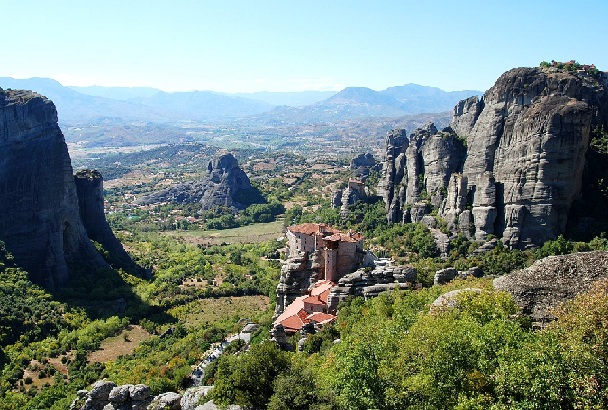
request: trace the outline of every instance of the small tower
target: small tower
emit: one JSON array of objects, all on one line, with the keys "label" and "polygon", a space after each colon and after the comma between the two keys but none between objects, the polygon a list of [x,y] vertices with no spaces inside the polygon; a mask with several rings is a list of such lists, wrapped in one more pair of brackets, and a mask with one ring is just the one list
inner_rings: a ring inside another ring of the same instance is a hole
[{"label": "small tower", "polygon": [[332,240],[325,238],[325,279],[332,282],[337,282],[337,274],[338,256],[339,240]]}]

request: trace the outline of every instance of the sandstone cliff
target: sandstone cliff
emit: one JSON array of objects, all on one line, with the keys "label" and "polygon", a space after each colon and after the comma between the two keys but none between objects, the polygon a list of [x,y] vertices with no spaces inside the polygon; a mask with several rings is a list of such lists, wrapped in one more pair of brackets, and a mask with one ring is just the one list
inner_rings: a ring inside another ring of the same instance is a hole
[{"label": "sandstone cliff", "polygon": [[497,235],[508,246],[519,248],[537,245],[564,233],[573,202],[581,197],[582,183],[591,131],[595,129],[608,129],[608,94],[604,81],[582,74],[564,72],[556,69],[518,68],[503,74],[481,99],[474,97],[461,101],[455,108],[451,126],[438,132],[432,124],[408,136],[404,130],[392,131],[387,137],[387,150],[379,192],[386,202],[388,220],[392,222],[420,221],[423,215],[434,209],[444,219],[453,232],[461,232],[476,240],[484,240],[489,234]]},{"label": "sandstone cliff", "polygon": [[76,187],[66,144],[57,123],[57,114],[54,104],[44,97],[30,91],[9,91],[0,89],[0,210],[0,240],[4,241],[8,250],[13,254],[16,262],[29,272],[33,281],[51,288],[66,282],[69,276],[70,268],[76,265],[92,267],[108,267],[88,238],[80,217]]},{"label": "sandstone cliff", "polygon": [[228,153],[218,156],[209,162],[205,175],[201,180],[178,184],[142,198],[137,202],[141,204],[150,204],[163,202],[186,203],[200,203],[202,211],[223,207],[235,209],[243,209],[260,195],[252,186],[249,179],[243,170],[239,167],[237,159],[232,154]]}]

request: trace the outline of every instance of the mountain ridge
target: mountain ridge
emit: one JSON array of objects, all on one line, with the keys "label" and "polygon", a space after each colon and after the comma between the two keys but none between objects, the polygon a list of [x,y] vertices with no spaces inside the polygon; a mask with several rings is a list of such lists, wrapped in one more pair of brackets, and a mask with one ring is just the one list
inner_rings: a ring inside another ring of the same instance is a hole
[{"label": "mountain ridge", "polygon": [[[312,91],[279,93],[268,92],[231,94],[206,91],[178,92],[169,93],[150,87],[65,87],[55,80],[44,78],[18,79],[0,76],[0,88],[30,89],[46,96],[54,102],[58,108],[61,124],[72,125],[106,122],[138,122],[165,123],[189,121],[213,121],[237,118],[249,118],[253,121],[265,124],[280,122],[307,123],[333,122],[342,120],[384,117],[396,117],[411,114],[448,111],[459,101],[462,94],[472,95],[469,91],[446,92],[437,88],[418,85],[409,85],[390,87],[382,91],[377,91],[364,87],[348,87],[338,92],[316,92]],[[415,90],[408,98],[407,89]],[[284,106],[291,101],[296,106]]]}]

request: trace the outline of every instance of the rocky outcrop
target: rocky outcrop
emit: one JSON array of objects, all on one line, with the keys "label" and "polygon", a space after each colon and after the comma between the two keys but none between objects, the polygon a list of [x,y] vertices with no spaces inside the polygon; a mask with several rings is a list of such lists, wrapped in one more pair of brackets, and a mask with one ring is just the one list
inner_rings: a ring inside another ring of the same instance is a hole
[{"label": "rocky outcrop", "polygon": [[396,266],[392,264],[390,260],[382,259],[373,261],[375,266],[359,269],[352,273],[346,275],[339,280],[336,286],[331,289],[328,299],[328,307],[330,311],[336,310],[340,302],[344,301],[350,296],[362,296],[367,299],[378,296],[380,293],[394,289],[411,289],[417,281],[417,269],[411,266]]},{"label": "rocky outcrop", "polygon": [[346,218],[351,211],[347,208],[359,201],[367,199],[370,194],[365,184],[365,182],[369,176],[371,171],[379,172],[381,168],[381,164],[376,161],[371,153],[361,154],[351,160],[350,168],[352,173],[347,186],[336,190],[333,194],[332,203],[332,208],[340,208],[341,217]]},{"label": "rocky outcrop", "polygon": [[[80,390],[71,405],[69,410],[216,410],[220,408],[211,401],[204,399],[213,386],[201,386],[188,389],[182,394],[171,392],[166,392],[156,396],[152,396],[150,387],[142,384],[134,385],[130,384],[117,386],[114,382],[106,380],[99,380],[92,385],[91,390]],[[235,405],[229,405],[228,410],[238,410],[242,407]]]},{"label": "rocky outcrop", "polygon": [[136,203],[145,205],[164,202],[183,203],[200,203],[202,211],[220,208],[243,209],[249,204],[257,202],[260,196],[258,191],[252,187],[249,179],[243,170],[239,167],[237,159],[232,154],[228,153],[218,156],[209,162],[205,175],[200,181],[193,181],[175,185],[139,199]]},{"label": "rocky outcrop", "polygon": [[339,189],[334,192],[332,202],[332,208],[340,208],[340,212],[342,217],[346,217],[350,212],[348,208],[349,205],[352,205],[359,201],[366,199],[367,195],[364,188],[364,185],[358,181],[350,181],[348,186],[343,189]]},{"label": "rocky outcrop", "polygon": [[103,192],[103,178],[100,172],[96,170],[80,170],[74,176],[77,192],[80,215],[88,237],[92,240],[101,244],[109,253],[115,268],[121,268],[129,272],[142,275],[146,272],[134,263],[112,231],[105,218]]},{"label": "rocky outcrop", "polygon": [[298,297],[303,295],[312,284],[322,279],[321,267],[323,266],[324,261],[320,252],[316,251],[311,253],[303,252],[296,256],[288,257],[282,264],[280,280],[277,286],[277,301],[275,311],[275,318],[279,316],[289,304],[293,302]]},{"label": "rocky outcrop", "polygon": [[354,177],[364,181],[369,175],[371,171],[381,171],[381,164],[377,162],[373,155],[370,153],[366,153],[364,154],[360,154],[356,157],[351,160],[350,168],[351,168]]},{"label": "rocky outcrop", "polygon": [[523,309],[523,313],[530,315],[535,322],[545,323],[554,319],[552,310],[562,303],[571,299],[578,294],[589,290],[595,281],[608,279],[608,252],[597,251],[558,256],[551,256],[537,261],[529,267],[495,279],[493,283],[496,290],[506,291],[512,294],[517,304]]},{"label": "rocky outcrop", "polygon": [[481,99],[474,97],[461,101],[455,108],[451,126],[438,133],[432,124],[408,136],[403,129],[388,133],[386,155],[379,191],[386,203],[387,219],[391,222],[407,222],[419,220],[421,214],[434,210],[446,220],[452,232],[460,232],[476,240],[484,240],[489,233],[499,237],[505,245],[515,248],[524,248],[540,244],[564,232],[573,202],[580,197],[582,180],[591,129],[597,127],[608,130],[608,95],[605,85],[590,77],[553,69],[519,68],[505,73]]},{"label": "rocky outcrop", "polygon": [[387,208],[387,218],[391,223],[404,222],[420,222],[422,218],[430,209],[429,205],[438,206],[446,199],[447,186],[451,175],[461,170],[466,151],[464,144],[451,129],[447,128],[439,132],[433,124],[428,124],[425,128],[417,130],[409,136],[402,130],[391,131],[388,135],[386,141],[387,145],[386,158],[378,188],[378,193],[384,198]]},{"label": "rocky outcrop", "polygon": [[0,209],[0,240],[4,241],[8,250],[13,254],[16,262],[29,272],[32,280],[49,288],[60,286],[68,280],[71,267],[108,267],[89,239],[80,217],[76,186],[74,180],[70,159],[65,141],[57,122],[57,114],[54,104],[44,97],[30,91],[9,91],[0,89]]}]

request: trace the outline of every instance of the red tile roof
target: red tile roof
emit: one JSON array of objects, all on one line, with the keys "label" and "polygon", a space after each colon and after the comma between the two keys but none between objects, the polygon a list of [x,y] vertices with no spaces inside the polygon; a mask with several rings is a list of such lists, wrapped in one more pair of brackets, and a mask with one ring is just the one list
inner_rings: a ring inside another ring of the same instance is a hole
[{"label": "red tile roof", "polygon": [[320,305],[327,305],[327,298],[331,289],[336,284],[327,280],[323,280],[315,283],[309,291],[308,295],[297,297],[292,303],[285,307],[284,312],[275,320],[274,324],[282,324],[286,332],[291,333],[295,332],[301,329],[303,325],[313,320],[319,324],[323,324],[334,319],[336,317],[322,312],[323,316],[318,316],[321,312],[313,313],[305,311],[305,304]]},{"label": "red tile roof", "polygon": [[304,309],[304,304],[303,300],[309,296],[302,296],[296,298],[292,303],[286,306],[282,314],[275,320],[274,324],[282,323],[286,319],[292,316],[297,315],[299,311]]},{"label": "red tile roof", "polygon": [[348,233],[340,233],[342,232],[335,233],[330,236],[324,237],[323,240],[328,241],[333,241],[338,242],[336,241],[347,242],[359,242],[364,237],[359,233],[354,233],[349,231]]},{"label": "red tile roof", "polygon": [[323,235],[323,236],[339,232],[338,230],[329,226],[324,224],[312,223],[302,223],[304,224],[295,225],[288,227],[288,231],[296,233],[301,233],[312,236],[313,235]]},{"label": "red tile roof", "polygon": [[[289,333],[292,333],[297,331],[301,329],[305,323],[301,319],[298,315],[294,315],[287,318],[280,322],[283,326],[285,331]],[[308,321],[305,322],[308,323]]]},{"label": "red tile roof", "polygon": [[327,280],[323,280],[315,283],[310,291],[310,296],[317,296],[323,303],[327,304],[328,295],[329,295],[331,288],[336,285],[332,282]]},{"label": "red tile roof", "polygon": [[317,323],[322,324],[328,323],[334,321],[336,318],[336,316],[326,313],[321,312],[317,312],[310,315],[306,318],[309,321],[313,321]]},{"label": "red tile roof", "polygon": [[316,305],[324,305],[327,303],[322,302],[318,296],[309,296],[305,298],[303,302],[306,303]]}]

